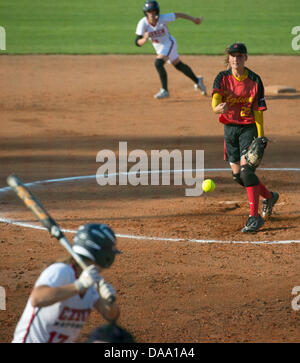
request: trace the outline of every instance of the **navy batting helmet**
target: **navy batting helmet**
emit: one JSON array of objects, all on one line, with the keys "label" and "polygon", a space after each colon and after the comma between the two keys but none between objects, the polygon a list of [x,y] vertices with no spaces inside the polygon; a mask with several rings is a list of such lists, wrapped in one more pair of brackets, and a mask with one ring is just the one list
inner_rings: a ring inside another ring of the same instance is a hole
[{"label": "navy batting helmet", "polygon": [[158,5],[157,1],[146,1],[144,5],[143,10],[144,14],[147,15],[145,14],[149,11],[156,11],[158,16],[160,11],[159,4]]},{"label": "navy batting helmet", "polygon": [[80,227],[79,228],[74,238],[74,242],[72,248],[74,252],[95,262],[103,268],[107,268],[111,266],[114,261],[116,253],[117,254],[121,252],[116,248],[116,239],[115,235],[113,231],[108,225],[102,224],[87,224]]}]

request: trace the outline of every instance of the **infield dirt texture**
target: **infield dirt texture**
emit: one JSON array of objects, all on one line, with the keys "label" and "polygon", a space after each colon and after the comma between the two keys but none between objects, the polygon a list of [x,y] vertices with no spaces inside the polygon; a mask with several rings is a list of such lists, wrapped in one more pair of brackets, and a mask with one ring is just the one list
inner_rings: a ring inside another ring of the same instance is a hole
[{"label": "infield dirt texture", "polygon": [[[239,1],[198,2],[160,1],[162,12],[177,11],[204,16],[205,22],[199,26],[179,20],[170,27],[179,44],[180,57],[198,73],[203,75],[210,94],[214,77],[223,67],[221,52],[231,41],[242,40],[248,45],[250,55],[247,65],[261,76],[265,86],[280,84],[296,88],[296,93],[266,96],[268,110],[265,114],[265,134],[273,140],[268,146],[258,175],[269,188],[280,193],[280,199],[272,217],[257,234],[246,236],[240,232],[247,218],[249,206],[245,191],[232,181],[230,170],[206,170],[205,177],[215,180],[216,191],[193,198],[184,196],[185,186],[99,186],[94,177],[32,185],[33,191],[62,227],[71,231],[88,222],[107,222],[119,236],[117,245],[123,252],[103,275],[116,289],[121,311],[120,323],[134,334],[139,342],[195,343],[200,342],[300,342],[300,311],[292,309],[292,289],[300,284],[300,185],[300,72],[300,53],[291,49],[291,29],[298,25],[299,1],[265,1],[262,9],[259,1],[238,7]],[[10,342],[15,328],[36,279],[47,264],[66,255],[62,247],[44,231],[18,226],[7,222],[21,221],[28,226],[39,223],[11,191],[5,191],[7,176],[14,171],[26,182],[95,175],[100,165],[95,161],[99,150],[108,149],[118,152],[118,141],[128,141],[128,150],[205,150],[205,169],[227,169],[228,165],[223,161],[223,128],[211,110],[211,99],[194,91],[192,83],[170,65],[166,66],[169,76],[171,99],[157,101],[153,97],[160,87],[154,67],[154,56],[151,47],[139,49],[133,45],[136,25],[142,14],[143,1],[114,2],[98,1],[51,2],[47,7],[43,1],[30,1],[26,8],[19,0],[1,6],[0,25],[5,27],[7,36],[7,51],[0,54],[1,95],[0,215],[0,284],[6,291],[6,310],[0,311],[0,342]],[[82,341],[93,328],[103,323],[103,319],[93,312],[79,340]],[[92,55],[46,55],[25,53],[97,53]],[[71,232],[66,235],[71,239],[75,235]],[[185,34],[192,34],[191,42]]]}]

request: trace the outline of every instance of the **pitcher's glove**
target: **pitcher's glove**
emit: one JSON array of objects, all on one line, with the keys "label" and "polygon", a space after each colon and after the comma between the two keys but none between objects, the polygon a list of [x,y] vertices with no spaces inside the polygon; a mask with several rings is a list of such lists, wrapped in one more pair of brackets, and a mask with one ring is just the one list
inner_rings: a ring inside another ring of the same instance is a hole
[{"label": "pitcher's glove", "polygon": [[262,160],[264,153],[264,151],[266,147],[269,140],[267,137],[259,137],[254,139],[249,147],[248,151],[245,154],[245,158],[247,162],[248,165],[253,168],[257,168],[260,164]]}]

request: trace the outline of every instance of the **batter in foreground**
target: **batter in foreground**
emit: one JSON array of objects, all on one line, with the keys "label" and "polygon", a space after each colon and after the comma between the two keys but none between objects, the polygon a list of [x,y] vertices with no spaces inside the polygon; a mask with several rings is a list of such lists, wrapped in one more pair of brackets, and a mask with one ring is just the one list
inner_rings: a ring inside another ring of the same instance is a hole
[{"label": "batter in foreground", "polygon": [[70,343],[75,342],[88,318],[92,309],[95,308],[108,322],[115,322],[119,316],[119,308],[116,302],[109,302],[108,297],[114,295],[115,291],[111,285],[103,280],[99,279],[99,274],[102,270],[111,266],[117,253],[115,234],[108,225],[94,223],[80,227],[74,239],[73,250],[84,260],[88,267],[81,272],[80,267],[72,257],[62,262],[53,263],[44,270],[36,282],[27,304],[14,333],[13,343]]}]

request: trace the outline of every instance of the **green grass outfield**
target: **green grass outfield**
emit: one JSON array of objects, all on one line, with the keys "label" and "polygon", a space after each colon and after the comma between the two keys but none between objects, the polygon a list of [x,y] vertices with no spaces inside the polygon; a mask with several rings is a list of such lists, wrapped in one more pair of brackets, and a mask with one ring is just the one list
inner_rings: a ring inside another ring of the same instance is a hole
[{"label": "green grass outfield", "polygon": [[[153,49],[150,43],[141,48],[135,47],[134,42],[136,25],[142,17],[143,0],[2,0],[0,4],[0,26],[4,27],[6,32],[6,51],[0,51],[0,53],[17,54],[39,53],[92,54],[153,54]],[[184,12],[194,16],[202,15],[204,19],[203,25],[197,26],[183,19],[179,19],[169,25],[170,32],[177,40],[179,54],[221,54],[226,46],[235,41],[242,41],[246,43],[250,54],[283,54],[300,55],[300,51],[293,51],[291,44],[294,37],[291,33],[292,28],[300,25],[300,0],[184,0],[159,0],[161,13],[172,12]]]}]

